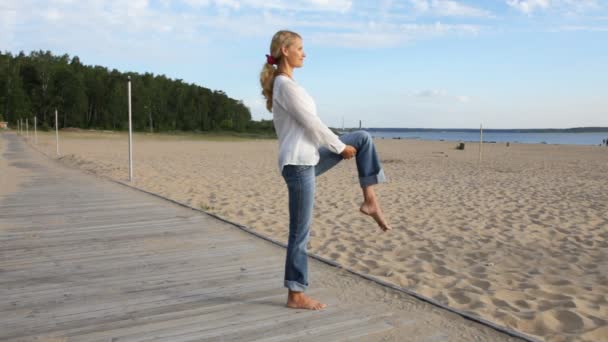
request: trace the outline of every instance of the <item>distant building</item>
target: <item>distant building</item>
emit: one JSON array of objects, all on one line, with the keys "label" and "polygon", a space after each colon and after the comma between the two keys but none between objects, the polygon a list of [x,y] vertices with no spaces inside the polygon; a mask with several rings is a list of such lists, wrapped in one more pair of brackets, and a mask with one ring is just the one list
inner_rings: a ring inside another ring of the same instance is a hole
[{"label": "distant building", "polygon": [[8,123],[6,122],[0,121],[0,129],[8,129]]}]

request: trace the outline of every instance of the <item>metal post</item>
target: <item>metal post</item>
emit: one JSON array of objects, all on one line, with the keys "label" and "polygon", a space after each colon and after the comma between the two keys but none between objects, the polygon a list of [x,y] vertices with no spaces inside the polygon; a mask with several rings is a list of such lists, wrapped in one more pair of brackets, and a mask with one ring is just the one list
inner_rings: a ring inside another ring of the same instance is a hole
[{"label": "metal post", "polygon": [[29,125],[28,118],[24,119],[26,120],[26,139],[29,139]]},{"label": "metal post", "polygon": [[479,163],[481,163],[482,159],[482,154],[483,136],[483,131],[481,123],[480,125],[480,135],[479,152]]},{"label": "metal post", "polygon": [[37,144],[37,118],[35,115],[34,120],[34,143]]},{"label": "metal post", "polygon": [[129,131],[129,181],[132,181],[133,176],[132,163],[132,115],[131,94],[131,78],[132,77],[128,76],[128,109]]},{"label": "metal post", "polygon": [[55,117],[56,135],[56,152],[57,156],[60,156],[59,142],[58,129],[58,113],[56,108],[55,110]]},{"label": "metal post", "polygon": [[153,133],[153,122],[151,112],[151,106],[149,109],[149,113],[150,129],[150,133]]}]

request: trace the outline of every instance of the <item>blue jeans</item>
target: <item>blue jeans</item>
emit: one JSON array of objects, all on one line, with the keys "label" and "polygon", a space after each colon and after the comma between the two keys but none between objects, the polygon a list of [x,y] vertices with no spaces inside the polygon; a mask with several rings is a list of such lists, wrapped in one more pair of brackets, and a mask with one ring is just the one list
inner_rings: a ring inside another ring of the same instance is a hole
[{"label": "blue jeans", "polygon": [[[319,149],[320,159],[317,165],[284,165],[282,175],[288,187],[289,199],[289,234],[286,261],[284,286],[291,290],[300,292],[305,290],[308,286],[307,243],[309,239],[314,202],[315,186],[315,177],[320,175],[339,163],[344,158],[323,147]],[[357,149],[356,162],[361,187],[377,184],[385,181],[385,177],[371,136],[365,131],[357,131],[343,135],[339,138],[343,143],[353,146]]]}]

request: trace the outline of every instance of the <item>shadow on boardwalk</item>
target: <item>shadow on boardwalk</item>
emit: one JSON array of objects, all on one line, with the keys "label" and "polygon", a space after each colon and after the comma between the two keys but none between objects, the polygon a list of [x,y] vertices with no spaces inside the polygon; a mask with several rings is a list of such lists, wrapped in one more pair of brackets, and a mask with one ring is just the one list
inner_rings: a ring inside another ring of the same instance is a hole
[{"label": "shadow on boardwalk", "polygon": [[0,171],[3,177],[24,173],[17,191],[0,195],[0,341],[158,341],[243,340],[284,341],[290,340],[453,341],[516,341],[520,340],[418,300],[402,292],[391,289],[316,260],[311,260],[312,294],[329,304],[329,308],[319,312],[286,309],[286,291],[282,286],[284,249],[240,230],[229,224],[209,216],[93,176],[61,166],[27,147],[20,137],[10,132],[0,136],[5,169]]}]

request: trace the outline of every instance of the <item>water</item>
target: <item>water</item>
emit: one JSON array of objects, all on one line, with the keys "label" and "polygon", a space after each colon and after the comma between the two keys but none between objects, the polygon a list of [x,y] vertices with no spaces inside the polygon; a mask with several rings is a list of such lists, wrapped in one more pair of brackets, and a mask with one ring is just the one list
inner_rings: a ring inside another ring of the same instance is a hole
[{"label": "water", "polygon": [[[578,133],[544,133],[522,132],[507,131],[484,131],[483,136],[483,142],[489,142],[504,143],[508,142],[515,143],[526,143],[537,144],[541,143],[552,144],[593,145],[600,145],[604,139],[608,139],[608,132]],[[447,130],[445,131],[437,130],[429,131],[401,130],[393,129],[389,130],[375,129],[366,129],[373,137],[378,138],[391,139],[395,138],[410,139],[446,141],[478,142],[480,138],[479,131],[470,130],[464,131]]]}]

